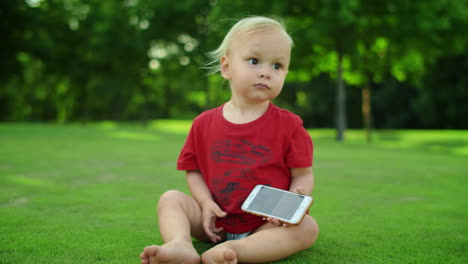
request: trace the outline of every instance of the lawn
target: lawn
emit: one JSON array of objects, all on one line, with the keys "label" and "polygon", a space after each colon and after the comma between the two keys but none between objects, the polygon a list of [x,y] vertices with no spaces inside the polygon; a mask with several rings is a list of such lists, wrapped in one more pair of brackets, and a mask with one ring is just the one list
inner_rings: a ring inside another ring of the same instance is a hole
[{"label": "lawn", "polygon": [[[74,263],[139,263],[139,254],[144,246],[161,242],[158,230],[155,209],[158,198],[165,190],[176,189],[187,191],[183,173],[175,170],[176,159],[191,123],[175,121],[155,121],[146,126],[107,122],[84,125],[20,124],[0,124],[0,263]],[[468,263],[468,135],[468,131],[376,131],[372,144],[365,144],[362,131],[348,131],[346,144],[333,141],[333,130],[311,130],[315,146],[314,170],[316,182],[314,194],[315,201],[310,213],[317,219],[321,229],[319,239],[313,247],[276,263]],[[201,252],[211,246],[197,241],[196,246]]]}]

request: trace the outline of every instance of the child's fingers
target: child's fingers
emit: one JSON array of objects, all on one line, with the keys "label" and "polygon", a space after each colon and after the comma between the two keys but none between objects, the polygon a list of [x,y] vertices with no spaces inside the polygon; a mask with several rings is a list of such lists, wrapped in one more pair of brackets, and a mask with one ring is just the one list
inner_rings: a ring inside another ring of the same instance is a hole
[{"label": "child's fingers", "polygon": [[266,221],[267,221],[272,224],[276,226],[288,227],[291,226],[290,224],[282,222],[279,220],[275,218],[267,217],[269,218],[264,217],[263,220]]},{"label": "child's fingers", "polygon": [[223,218],[226,217],[227,213],[223,211],[218,207],[219,208],[215,208],[215,211],[214,211],[217,217]]},{"label": "child's fingers", "polygon": [[215,222],[217,217],[224,217],[228,214],[222,210],[217,204],[213,203],[212,203],[210,204],[209,204],[203,208],[203,221],[202,225],[205,232],[209,239],[214,243],[216,243],[222,240],[222,237],[218,235],[219,233],[223,232],[223,228],[218,228],[215,226]]},{"label": "child's fingers", "polygon": [[209,239],[213,242],[217,241],[216,240],[216,236],[213,231],[209,228],[205,228],[205,231]]},{"label": "child's fingers", "polygon": [[216,231],[214,231],[215,227],[214,229],[210,229],[209,233],[207,233],[210,239],[213,243],[216,243],[222,240],[221,236],[216,233]]},{"label": "child's fingers", "polygon": [[213,225],[212,231],[212,235],[211,240],[215,243],[216,243],[222,240],[222,236],[221,238],[220,234],[223,230],[223,228],[217,228],[214,226]]},{"label": "child's fingers", "polygon": [[224,231],[225,230],[221,227],[217,228],[216,225],[213,229],[214,233],[220,233]]},{"label": "child's fingers", "polygon": [[144,264],[148,264],[148,260],[145,254],[144,253],[143,251],[140,255],[141,263]]},{"label": "child's fingers", "polygon": [[213,234],[212,230],[211,229],[211,224],[209,220],[208,221],[204,221],[203,224],[203,228],[205,232],[208,236],[211,240],[211,238]]},{"label": "child's fingers", "polygon": [[223,231],[223,228],[217,228],[215,225],[215,220],[216,218],[214,216],[210,218],[208,219],[210,220],[204,221],[203,226],[205,232],[210,240],[214,243],[216,243],[222,240],[222,238],[218,235],[216,234]]},{"label": "child's fingers", "polygon": [[306,195],[305,190],[303,187],[297,187],[291,190],[289,191],[299,194]]},{"label": "child's fingers", "polygon": [[272,224],[276,226],[281,226],[282,224],[278,219],[270,217],[266,218],[263,219],[265,220]]},{"label": "child's fingers", "polygon": [[213,239],[212,238],[213,243],[217,243],[221,241],[222,240],[221,236],[214,234]]},{"label": "child's fingers", "polygon": [[297,192],[299,194],[305,195],[305,191],[303,187],[298,187]]},{"label": "child's fingers", "polygon": [[278,219],[273,219],[274,224],[278,226],[281,226],[282,225],[282,221],[281,223]]}]

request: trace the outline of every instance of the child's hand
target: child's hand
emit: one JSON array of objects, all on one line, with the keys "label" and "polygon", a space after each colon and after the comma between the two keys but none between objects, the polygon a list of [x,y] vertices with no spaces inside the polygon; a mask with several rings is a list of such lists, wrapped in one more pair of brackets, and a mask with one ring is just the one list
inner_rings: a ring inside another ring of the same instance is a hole
[{"label": "child's hand", "polygon": [[223,238],[219,235],[223,230],[223,228],[216,228],[215,223],[217,217],[223,218],[228,214],[221,209],[215,202],[210,200],[206,202],[202,206],[202,222],[204,230],[209,238],[214,243],[220,242]]},{"label": "child's hand", "polygon": [[263,220],[266,221],[267,221],[272,224],[276,226],[280,226],[285,227],[291,226],[289,224],[281,222],[281,221],[275,218],[269,217],[264,217]]},{"label": "child's hand", "polygon": [[[286,223],[282,222],[279,220],[275,218],[269,217],[264,217],[263,220],[268,222],[276,226],[280,226],[285,227],[291,226],[291,224]],[[305,195],[305,191],[303,187],[298,186],[296,187],[289,190],[289,191],[300,194]]]},{"label": "child's hand", "polygon": [[299,194],[306,195],[306,193],[303,187],[298,186],[296,187],[289,190],[289,191]]}]

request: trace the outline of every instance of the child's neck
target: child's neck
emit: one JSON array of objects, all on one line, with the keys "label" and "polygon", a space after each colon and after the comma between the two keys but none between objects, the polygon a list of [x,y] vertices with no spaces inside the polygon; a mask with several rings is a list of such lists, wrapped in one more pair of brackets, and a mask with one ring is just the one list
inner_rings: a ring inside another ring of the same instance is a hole
[{"label": "child's neck", "polygon": [[224,105],[223,110],[223,117],[228,121],[235,124],[243,124],[251,122],[261,117],[268,109],[270,102],[266,101],[258,104],[247,104],[230,100]]}]

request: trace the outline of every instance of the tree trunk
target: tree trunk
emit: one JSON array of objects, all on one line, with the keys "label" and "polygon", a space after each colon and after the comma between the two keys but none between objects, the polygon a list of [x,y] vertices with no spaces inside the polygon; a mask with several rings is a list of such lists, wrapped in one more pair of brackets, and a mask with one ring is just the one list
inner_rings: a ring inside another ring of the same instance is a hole
[{"label": "tree trunk", "polygon": [[363,87],[362,92],[362,107],[363,123],[365,130],[366,138],[366,142],[369,143],[371,142],[371,130],[372,126],[371,107],[371,100],[370,102],[371,94],[371,86],[370,81]]},{"label": "tree trunk", "polygon": [[338,79],[337,83],[336,104],[336,123],[337,139],[340,143],[344,141],[344,134],[346,127],[346,101],[345,86],[343,78],[343,53],[338,51],[338,68],[337,70],[338,74],[337,79]]}]

